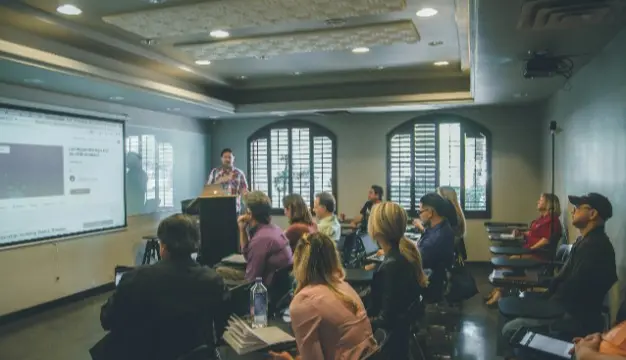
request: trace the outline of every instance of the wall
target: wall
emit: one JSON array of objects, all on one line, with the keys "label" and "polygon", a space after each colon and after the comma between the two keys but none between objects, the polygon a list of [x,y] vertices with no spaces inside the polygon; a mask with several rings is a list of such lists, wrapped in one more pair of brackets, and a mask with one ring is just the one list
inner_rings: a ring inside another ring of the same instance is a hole
[{"label": "wall", "polygon": [[[588,192],[599,192],[611,199],[614,209],[613,218],[607,223],[606,230],[614,245],[622,285],[626,277],[626,195],[626,69],[624,65],[626,58],[626,30],[620,33],[598,56],[570,80],[571,89],[558,91],[549,102],[544,127],[548,128],[549,121],[556,121],[558,125],[556,140],[555,172],[556,194],[565,200],[567,194],[580,194]],[[545,136],[544,143],[545,174],[544,184],[549,188],[551,169],[550,136]],[[576,239],[577,232],[570,226],[570,240]],[[569,212],[566,219],[570,219]]]},{"label": "wall", "polygon": [[[143,248],[142,236],[154,233],[160,219],[169,214],[163,212],[129,217],[127,229],[123,231],[75,238],[56,242],[0,250],[0,316],[50,301],[111,282],[115,265],[134,265]],[[201,190],[207,173],[210,144],[204,123],[187,118],[102,102],[4,84],[0,84],[0,97],[18,100],[114,114],[126,114],[129,118],[127,127],[131,134],[156,134],[162,139],[172,143],[174,151],[174,188],[175,207],[179,206],[179,200],[195,196]]]},{"label": "wall", "polygon": [[[492,177],[493,182],[492,213],[494,221],[529,221],[536,217],[535,207],[537,195],[544,190],[541,186],[541,161],[540,122],[541,105],[532,104],[519,107],[474,107],[450,110],[445,112],[468,117],[486,126],[492,133],[493,144]],[[344,115],[303,118],[319,123],[334,132],[337,137],[338,185],[338,210],[350,216],[357,214],[366,198],[367,191],[372,184],[386,185],[386,134],[396,126],[419,115],[424,115],[431,112],[418,113],[397,113]],[[231,147],[236,155],[236,166],[247,172],[247,137],[260,127],[274,121],[270,119],[218,121],[213,129],[213,164],[219,164],[219,154],[222,148]],[[483,225],[484,220],[469,220],[467,242],[469,259],[473,261],[487,261],[492,257],[488,251],[489,243]],[[275,222],[283,227],[287,224],[285,217],[276,217]]]}]

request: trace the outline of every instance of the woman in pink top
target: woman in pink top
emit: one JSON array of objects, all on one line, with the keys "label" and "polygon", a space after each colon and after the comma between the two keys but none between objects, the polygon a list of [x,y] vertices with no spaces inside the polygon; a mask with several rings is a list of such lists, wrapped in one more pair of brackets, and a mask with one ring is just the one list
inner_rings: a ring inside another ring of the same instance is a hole
[{"label": "woman in pink top", "polygon": [[[294,298],[290,306],[290,313],[300,359],[305,360],[356,360],[375,351],[377,346],[365,308],[357,293],[344,280],[344,273],[334,241],[323,233],[304,234],[297,244],[294,259],[294,274],[297,284]],[[275,358],[291,359],[287,353],[273,354]]]}]

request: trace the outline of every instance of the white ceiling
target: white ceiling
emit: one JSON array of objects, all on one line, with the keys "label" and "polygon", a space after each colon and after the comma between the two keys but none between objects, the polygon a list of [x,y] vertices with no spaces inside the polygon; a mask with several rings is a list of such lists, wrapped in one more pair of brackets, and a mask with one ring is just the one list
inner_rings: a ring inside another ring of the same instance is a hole
[{"label": "white ceiling", "polygon": [[[547,50],[554,54],[571,56],[577,71],[625,25],[623,0],[595,1],[573,7],[554,0],[277,0],[168,0],[159,5],[145,0],[71,0],[84,12],[78,16],[66,16],[56,12],[57,3],[46,0],[6,0],[0,3],[0,55],[20,67],[18,72],[13,66],[0,67],[0,80],[108,101],[122,97],[122,102],[161,111],[175,109],[186,116],[220,118],[274,115],[292,112],[307,113],[328,110],[381,111],[431,107],[532,101],[548,97],[564,85],[564,78],[525,80],[521,75],[523,61],[529,50]],[[64,78],[33,83],[23,83],[42,70]],[[421,18],[415,13],[426,6],[439,11],[434,17]],[[211,38],[210,31],[228,30],[230,38]],[[351,51],[354,47],[369,47],[369,52],[356,54]],[[110,93],[125,93],[118,96],[92,90],[102,86]],[[177,103],[164,106],[158,102],[159,98]],[[211,61],[211,65],[197,65],[198,60]],[[443,60],[449,65],[434,66]]]}]

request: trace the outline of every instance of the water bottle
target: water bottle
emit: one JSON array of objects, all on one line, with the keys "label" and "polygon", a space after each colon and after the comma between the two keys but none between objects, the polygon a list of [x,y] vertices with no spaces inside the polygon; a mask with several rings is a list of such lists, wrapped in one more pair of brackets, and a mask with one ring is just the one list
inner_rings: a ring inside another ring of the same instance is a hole
[{"label": "water bottle", "polygon": [[267,326],[268,318],[267,314],[268,312],[268,295],[267,288],[263,285],[261,277],[256,277],[255,283],[252,287],[250,291],[250,305],[252,322],[251,323],[252,328],[261,328]]}]

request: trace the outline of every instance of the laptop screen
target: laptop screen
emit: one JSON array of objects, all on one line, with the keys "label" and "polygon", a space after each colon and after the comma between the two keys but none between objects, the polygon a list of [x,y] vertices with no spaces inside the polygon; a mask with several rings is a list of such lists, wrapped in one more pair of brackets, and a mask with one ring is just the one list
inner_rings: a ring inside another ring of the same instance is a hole
[{"label": "laptop screen", "polygon": [[376,253],[379,249],[379,247],[377,243],[368,235],[370,234],[362,234],[360,237],[363,244],[364,248],[366,254],[369,255]]},{"label": "laptop screen", "polygon": [[117,287],[124,273],[125,272],[118,272],[117,274],[116,272],[115,279],[115,286]]}]

